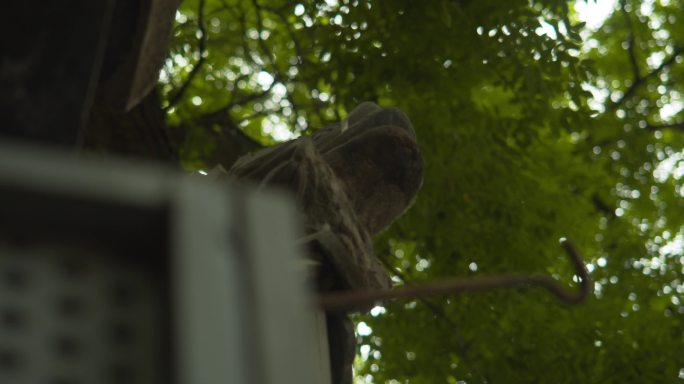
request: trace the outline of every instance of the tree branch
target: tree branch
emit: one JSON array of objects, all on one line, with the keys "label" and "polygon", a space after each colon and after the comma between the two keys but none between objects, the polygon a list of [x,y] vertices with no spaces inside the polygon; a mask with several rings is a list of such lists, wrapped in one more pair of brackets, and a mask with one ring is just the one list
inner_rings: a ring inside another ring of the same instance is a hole
[{"label": "tree branch", "polygon": [[[469,361],[468,350],[468,344],[461,333],[457,324],[452,319],[448,317],[443,307],[437,304],[425,297],[417,297],[436,317],[445,321],[452,329],[453,334],[455,334],[457,341],[459,354],[465,361]],[[407,286],[411,287],[415,286],[413,282],[397,269],[396,269],[384,258],[378,258],[388,271],[390,271]]]},{"label": "tree branch", "polygon": [[644,76],[637,78],[625,92],[621,98],[612,105],[612,109],[616,109],[620,106],[630,97],[636,92],[638,88],[646,83],[650,79],[658,75],[665,69],[674,63],[678,57],[682,54],[683,50],[682,47],[677,46],[673,51],[672,55],[666,59],[662,61],[660,65]]},{"label": "tree branch", "polygon": [[199,0],[198,13],[198,29],[200,33],[198,44],[199,59],[188,75],[188,76],[182,85],[174,95],[170,98],[169,103],[164,109],[165,111],[177,104],[183,97],[193,80],[200,71],[205,61],[207,37],[206,25],[204,21],[206,0]]},{"label": "tree branch", "polygon": [[614,219],[616,217],[614,208],[609,205],[597,194],[593,194],[591,198],[593,204],[595,209],[599,212],[603,213],[605,215],[610,219]]},{"label": "tree branch", "polygon": [[681,122],[669,123],[654,125],[650,125],[650,124],[646,126],[646,130],[653,131],[665,129],[671,129],[675,130],[684,131],[684,121],[679,121]]},{"label": "tree branch", "polygon": [[274,82],[266,89],[259,92],[244,95],[239,98],[234,98],[224,106],[207,113],[201,115],[194,118],[191,122],[195,124],[206,125],[214,123],[219,123],[223,125],[228,125],[235,128],[235,130],[239,130],[238,126],[229,115],[230,109],[237,105],[242,105],[259,99],[267,96],[271,91],[273,86],[276,82],[277,78],[274,78]]},{"label": "tree branch", "polygon": [[262,9],[257,0],[252,0],[252,3],[255,9],[258,36],[257,41],[263,55],[266,56],[268,62],[273,68],[274,72],[277,72],[277,67],[276,67],[272,52],[268,48],[265,43],[264,39],[262,38],[261,33],[264,29],[263,19],[261,13]]},{"label": "tree branch", "polygon": [[301,44],[294,31],[291,24],[287,19],[287,15],[283,14],[280,8],[275,8],[261,5],[263,9],[269,11],[277,16],[281,21],[283,26],[286,30],[293,44],[294,50],[297,57],[297,61],[300,66],[304,64],[304,54],[301,48]]},{"label": "tree branch", "polygon": [[626,9],[626,5],[625,0],[620,0],[621,11],[626,25],[629,30],[627,41],[628,46],[627,51],[629,59],[634,75],[634,81],[635,83],[641,79],[641,75],[636,57],[635,50],[635,38],[633,25]]}]

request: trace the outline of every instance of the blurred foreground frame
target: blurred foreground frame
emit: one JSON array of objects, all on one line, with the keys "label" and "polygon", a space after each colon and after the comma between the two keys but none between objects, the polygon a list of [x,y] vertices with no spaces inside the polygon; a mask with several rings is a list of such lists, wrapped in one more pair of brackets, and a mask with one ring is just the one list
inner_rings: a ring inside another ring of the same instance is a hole
[{"label": "blurred foreground frame", "polygon": [[0,296],[0,383],[74,382],[99,383],[329,383],[327,349],[314,336],[325,331],[313,310],[311,293],[305,288],[306,268],[298,257],[295,205],[282,195],[185,175],[169,168],[110,160],[83,162],[58,151],[0,143]]},{"label": "blurred foreground frame", "polygon": [[64,4],[11,3],[5,10],[14,17],[2,26],[7,49],[0,59],[0,108],[6,120],[0,129],[0,294],[0,382],[17,384],[42,382],[129,383],[325,383],[330,381],[326,344],[314,339],[317,332],[325,336],[325,327],[313,309],[311,293],[305,288],[306,268],[298,261],[295,206],[283,195],[258,191],[228,183],[212,183],[165,166],[112,159],[93,160],[72,156],[77,151],[108,153],[177,163],[154,87],[165,56],[178,0],[114,1],[94,2],[79,0]]}]

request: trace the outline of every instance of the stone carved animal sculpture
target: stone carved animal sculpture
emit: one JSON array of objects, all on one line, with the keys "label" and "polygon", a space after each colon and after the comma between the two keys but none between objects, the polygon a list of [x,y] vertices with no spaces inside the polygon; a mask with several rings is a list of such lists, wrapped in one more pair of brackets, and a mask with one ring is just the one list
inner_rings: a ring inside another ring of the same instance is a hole
[{"label": "stone carved animal sculpture", "polygon": [[[320,130],[310,137],[302,137],[240,158],[228,172],[231,177],[285,188],[295,193],[304,216],[310,257],[318,262],[317,283],[319,291],[386,289],[391,287],[390,279],[380,262],[373,254],[371,237],[389,225],[409,207],[422,184],[423,162],[411,122],[405,114],[396,108],[382,108],[371,102],[364,102],[351,112],[346,120]],[[327,320],[332,375],[334,384],[352,383],[351,368],[355,351],[355,341],[353,325],[345,313],[329,312]]]}]

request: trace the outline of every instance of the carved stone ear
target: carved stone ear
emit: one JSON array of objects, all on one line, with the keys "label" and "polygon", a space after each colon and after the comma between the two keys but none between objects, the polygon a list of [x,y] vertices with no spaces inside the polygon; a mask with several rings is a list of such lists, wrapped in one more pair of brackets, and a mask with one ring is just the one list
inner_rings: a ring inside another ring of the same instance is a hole
[{"label": "carved stone ear", "polygon": [[[368,102],[361,104],[364,105],[368,103],[377,107],[375,110],[371,111],[369,107],[365,107],[361,112],[367,112],[364,115],[350,115],[348,119],[348,130],[366,130],[374,127],[385,126],[394,126],[404,129],[409,136],[416,140],[416,136],[415,131],[409,119],[402,111],[397,108],[378,108],[375,104]],[[351,114],[354,114],[361,106],[355,109]]]},{"label": "carved stone ear", "polygon": [[349,115],[347,119],[348,125],[349,127],[353,126],[360,121],[364,119],[371,114],[382,109],[376,104],[373,102],[367,101],[358,105]]}]

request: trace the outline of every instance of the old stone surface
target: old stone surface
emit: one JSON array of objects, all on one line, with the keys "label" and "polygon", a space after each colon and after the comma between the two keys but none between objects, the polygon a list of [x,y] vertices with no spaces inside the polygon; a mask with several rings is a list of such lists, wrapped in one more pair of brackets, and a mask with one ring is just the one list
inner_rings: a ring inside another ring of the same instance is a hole
[{"label": "old stone surface", "polygon": [[332,270],[332,283],[324,282],[330,277],[323,272],[319,279],[321,290],[340,289],[373,289],[390,287],[391,283],[379,260],[375,258],[372,251],[371,236],[388,225],[406,210],[415,196],[422,182],[423,165],[413,128],[407,116],[395,108],[381,108],[373,103],[367,102],[359,105],[346,120],[321,130],[312,137],[304,137],[269,148],[239,159],[229,172],[234,178],[250,180],[265,185],[277,185],[288,189],[297,195],[306,221],[306,233],[312,237],[312,257],[322,262],[321,272]]},{"label": "old stone surface", "polygon": [[254,155],[241,158],[228,173],[234,177],[258,182],[264,185],[274,185],[284,187],[296,193],[302,211],[305,215],[306,232],[313,235],[312,256],[323,264],[331,263],[334,276],[320,276],[319,283],[322,289],[385,288],[390,287],[390,282],[379,261],[373,257],[370,235],[358,218],[351,202],[347,196],[342,184],[315,148],[310,138],[304,138],[279,146],[269,148]]},{"label": "old stone surface", "polygon": [[318,132],[313,137],[315,145],[341,182],[360,219],[371,234],[375,234],[389,225],[409,207],[422,183],[423,164],[412,125],[404,113],[395,108],[381,108],[372,103],[366,102],[355,109],[346,121]]}]

